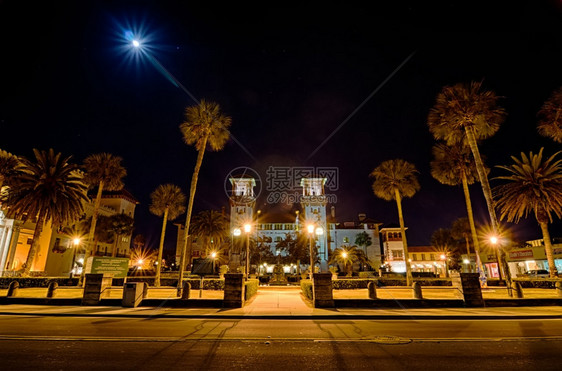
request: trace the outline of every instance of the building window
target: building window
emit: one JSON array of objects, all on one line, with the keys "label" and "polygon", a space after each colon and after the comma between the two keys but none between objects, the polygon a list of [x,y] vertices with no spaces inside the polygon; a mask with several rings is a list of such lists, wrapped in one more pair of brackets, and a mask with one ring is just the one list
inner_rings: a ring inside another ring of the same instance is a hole
[{"label": "building window", "polygon": [[343,243],[349,243],[349,238],[348,237],[344,237],[343,239]]},{"label": "building window", "polygon": [[275,239],[275,242],[281,242],[282,240],[283,239],[279,236],[278,235]]},{"label": "building window", "polygon": [[415,261],[417,260],[417,255],[415,254],[411,254],[412,260]]},{"label": "building window", "polygon": [[421,255],[421,260],[424,261],[425,259],[425,255],[423,252]]},{"label": "building window", "polygon": [[274,229],[277,230],[281,230],[283,229],[283,225],[281,224],[276,223],[274,226]]},{"label": "building window", "polygon": [[433,260],[431,261],[435,260],[435,255],[434,254],[430,254],[430,260]]},{"label": "building window", "polygon": [[403,252],[400,250],[393,250],[393,257],[396,258],[403,258]]}]

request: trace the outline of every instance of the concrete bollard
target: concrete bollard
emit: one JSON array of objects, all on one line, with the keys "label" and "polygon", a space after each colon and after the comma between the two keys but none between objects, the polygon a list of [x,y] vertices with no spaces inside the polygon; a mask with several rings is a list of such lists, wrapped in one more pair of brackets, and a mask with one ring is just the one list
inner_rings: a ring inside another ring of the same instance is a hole
[{"label": "concrete bollard", "polygon": [[374,281],[372,281],[368,283],[368,295],[370,299],[377,299],[376,286],[376,282]]},{"label": "concrete bollard", "polygon": [[147,282],[142,282],[143,286],[143,292],[142,297],[143,299],[147,298],[148,294],[148,289],[149,287]]},{"label": "concrete bollard", "polygon": [[420,282],[414,282],[412,285],[414,299],[423,299],[421,285],[418,283]]},{"label": "concrete bollard", "polygon": [[189,299],[191,289],[191,285],[189,282],[185,281],[183,284],[183,287],[181,297],[182,300],[186,300]]},{"label": "concrete bollard", "polygon": [[50,281],[47,290],[47,298],[52,298],[56,296],[56,294],[58,287],[58,283],[54,281]]},{"label": "concrete bollard", "polygon": [[516,297],[520,299],[523,298],[523,292],[522,287],[520,282],[514,281],[512,284],[513,291]]},{"label": "concrete bollard", "polygon": [[13,297],[17,296],[19,289],[19,282],[15,281],[11,281],[9,285],[7,295],[7,297]]},{"label": "concrete bollard", "polygon": [[562,281],[560,280],[556,282],[555,287],[556,292],[558,297],[562,297]]}]

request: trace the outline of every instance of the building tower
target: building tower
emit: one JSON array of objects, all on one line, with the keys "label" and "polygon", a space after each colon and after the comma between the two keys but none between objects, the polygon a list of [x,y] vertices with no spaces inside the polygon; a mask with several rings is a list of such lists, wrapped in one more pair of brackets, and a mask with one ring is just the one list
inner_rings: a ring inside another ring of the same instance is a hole
[{"label": "building tower", "polygon": [[328,247],[327,240],[328,232],[326,218],[326,199],[324,191],[324,185],[328,179],[325,178],[302,178],[300,184],[303,188],[301,204],[304,212],[303,230],[307,233],[306,226],[314,223],[315,229],[322,228],[322,234],[314,234],[318,248],[320,267],[321,272],[326,272],[328,265]]},{"label": "building tower", "polygon": [[254,231],[257,226],[253,225],[254,215],[254,210],[256,199],[254,192],[254,188],[256,185],[255,179],[250,177],[231,177],[229,180],[232,186],[231,194],[229,198],[230,208],[230,229],[231,237],[233,242],[230,254],[230,261],[231,269],[240,266],[240,248],[243,244],[241,242],[244,233],[244,225],[250,223]]}]

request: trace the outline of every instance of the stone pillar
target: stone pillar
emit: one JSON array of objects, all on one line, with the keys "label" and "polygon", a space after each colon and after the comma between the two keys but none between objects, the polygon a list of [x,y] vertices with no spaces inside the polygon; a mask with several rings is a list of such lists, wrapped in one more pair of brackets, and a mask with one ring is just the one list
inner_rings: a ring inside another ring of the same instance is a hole
[{"label": "stone pillar", "polygon": [[313,301],[314,307],[321,308],[331,308],[335,307],[332,290],[332,282],[331,277],[332,275],[329,271],[324,273],[313,273]]},{"label": "stone pillar", "polygon": [[223,308],[240,308],[244,306],[244,275],[241,273],[226,273],[224,276],[225,282],[224,291]]},{"label": "stone pillar", "polygon": [[47,292],[47,298],[53,298],[57,295],[56,294],[58,287],[58,283],[55,281],[50,281],[48,285]]},{"label": "stone pillar", "polygon": [[6,297],[13,297],[17,296],[19,289],[19,282],[17,281],[13,281],[11,282],[10,282],[7,293]]},{"label": "stone pillar", "polygon": [[82,302],[82,305],[98,305],[102,297],[108,297],[110,292],[112,281],[112,275],[102,274],[86,274],[85,279]]},{"label": "stone pillar", "polygon": [[418,299],[419,300],[423,299],[421,286],[419,282],[418,283],[417,281],[412,284],[413,296],[414,299]]},{"label": "stone pillar", "polygon": [[370,299],[377,299],[376,286],[376,281],[372,281],[368,283],[368,295]]},{"label": "stone pillar", "polygon": [[482,292],[479,279],[479,273],[451,273],[451,278],[453,287],[457,288],[457,295],[464,300],[466,306],[473,307],[484,307],[485,303],[482,297]]},{"label": "stone pillar", "polygon": [[562,281],[560,280],[558,280],[555,284],[555,290],[558,297],[562,297]]}]

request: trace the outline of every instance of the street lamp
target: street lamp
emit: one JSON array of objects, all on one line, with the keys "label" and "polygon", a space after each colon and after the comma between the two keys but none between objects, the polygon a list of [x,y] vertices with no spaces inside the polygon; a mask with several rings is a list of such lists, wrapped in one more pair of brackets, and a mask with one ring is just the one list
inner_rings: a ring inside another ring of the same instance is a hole
[{"label": "street lamp", "polygon": [[499,249],[500,249],[499,240],[497,236],[491,236],[489,239],[490,242],[495,248],[496,246],[495,250],[498,268],[499,280],[501,281],[503,276],[505,276],[505,272],[503,272],[501,261],[501,259]]},{"label": "street lamp", "polygon": [[313,257],[313,252],[312,241],[314,234],[318,235],[319,236],[323,234],[324,232],[322,227],[321,226],[315,227],[314,223],[307,225],[307,230],[309,234],[310,264],[310,279],[314,278],[313,277],[314,266]]},{"label": "street lamp", "polygon": [[217,253],[213,251],[210,255],[211,255],[213,266],[212,264],[213,275],[215,272],[215,262],[217,257]]},{"label": "street lamp", "polygon": [[74,246],[73,257],[71,265],[70,275],[72,278],[72,276],[75,272],[75,267],[77,250],[81,242],[81,238],[79,237],[74,237],[72,240]]},{"label": "street lamp", "polygon": [[248,223],[244,225],[244,230],[246,234],[246,267],[245,271],[246,279],[247,280],[249,276],[249,265],[250,261],[249,248],[249,238],[251,230],[251,224]]},{"label": "street lamp", "polygon": [[448,269],[448,260],[446,254],[441,254],[440,258],[441,258],[442,261],[443,259],[445,271],[445,277],[449,278]]}]

